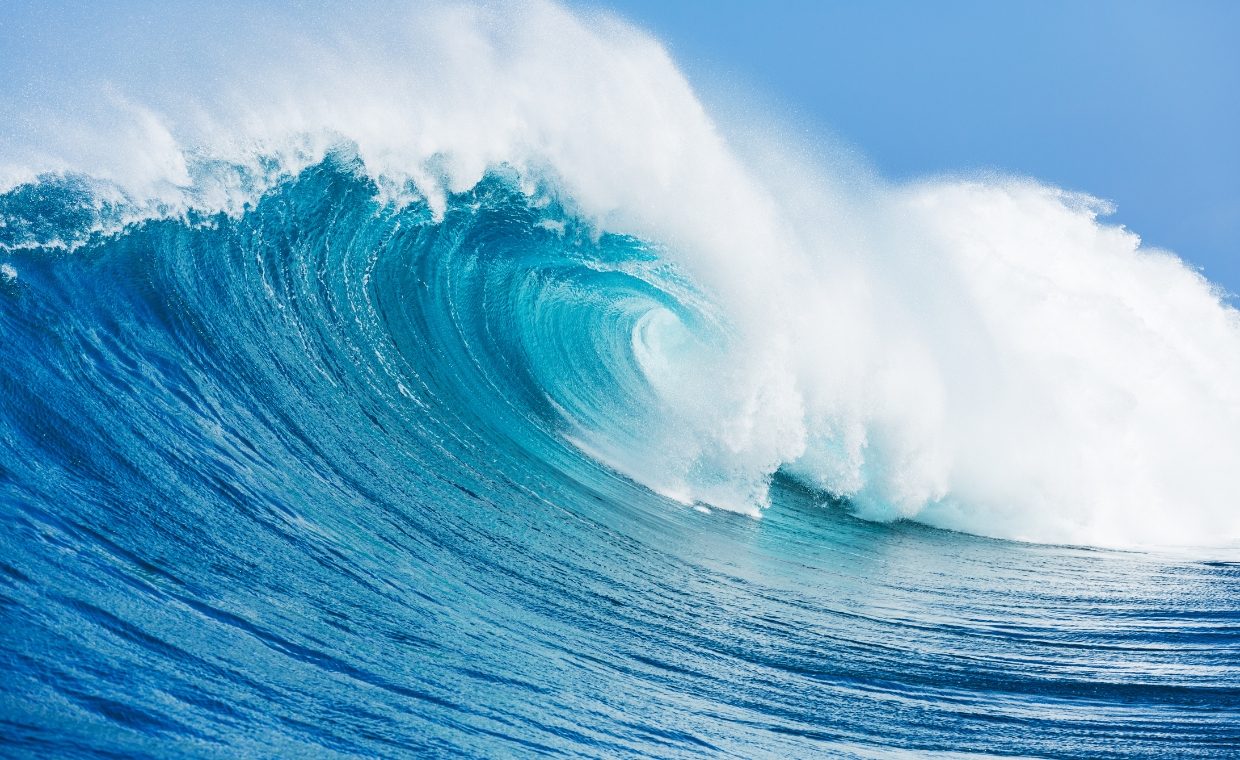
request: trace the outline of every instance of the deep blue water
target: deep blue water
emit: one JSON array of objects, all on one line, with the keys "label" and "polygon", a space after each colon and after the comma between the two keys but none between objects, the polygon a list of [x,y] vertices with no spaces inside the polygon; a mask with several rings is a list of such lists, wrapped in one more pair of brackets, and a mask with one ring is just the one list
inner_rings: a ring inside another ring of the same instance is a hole
[{"label": "deep blue water", "polygon": [[346,159],[333,158],[278,186],[242,216],[160,219],[91,232],[116,209],[96,208],[88,187],[69,178],[27,185],[0,197],[0,244],[13,275],[0,280],[0,755],[20,757],[316,756],[863,757],[941,752],[1054,757],[1224,757],[1240,755],[1240,565],[1181,556],[1021,544],[849,517],[848,507],[780,478],[764,518],[695,510],[656,495],[591,459],[569,441],[584,426],[637,446],[652,403],[628,336],[655,305],[705,323],[655,248],[625,237],[593,234],[556,202],[534,202],[499,175],[452,199],[442,221],[422,205],[390,206]]}]

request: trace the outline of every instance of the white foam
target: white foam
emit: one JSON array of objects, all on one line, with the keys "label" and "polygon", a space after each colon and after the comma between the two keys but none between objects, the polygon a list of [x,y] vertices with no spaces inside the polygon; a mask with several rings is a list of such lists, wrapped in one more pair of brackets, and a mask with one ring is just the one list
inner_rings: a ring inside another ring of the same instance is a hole
[{"label": "white foam", "polygon": [[139,79],[149,67],[125,66],[142,52],[117,51],[109,94],[93,98],[91,88],[67,88],[15,125],[0,147],[0,177],[27,178],[40,171],[84,171],[165,208],[193,205],[236,211],[264,184],[194,178],[195,161],[207,157],[257,167],[258,155],[277,155],[285,172],[307,166],[340,142],[354,144],[368,171],[392,194],[413,189],[440,210],[446,193],[472,187],[488,168],[504,163],[524,176],[553,176],[580,212],[604,229],[653,239],[719,303],[735,335],[727,350],[686,346],[685,340],[642,340],[652,384],[670,411],[642,448],[615,460],[653,488],[695,502],[752,512],[766,503],[769,478],[778,468],[851,500],[871,519],[907,518],[992,536],[1074,543],[1234,545],[1240,535],[1240,321],[1209,283],[1170,254],[1142,248],[1136,235],[1099,221],[1100,203],[1030,181],[1006,178],[933,180],[900,187],[810,162],[769,131],[755,138],[745,123],[718,126],[658,41],[607,16],[580,17],[547,2],[477,6],[433,5],[398,13],[356,9],[315,22],[263,17],[264,49],[231,44],[228,25],[152,29],[151,35],[185,36],[186,49],[223,48],[231,59],[184,68],[175,92]]}]

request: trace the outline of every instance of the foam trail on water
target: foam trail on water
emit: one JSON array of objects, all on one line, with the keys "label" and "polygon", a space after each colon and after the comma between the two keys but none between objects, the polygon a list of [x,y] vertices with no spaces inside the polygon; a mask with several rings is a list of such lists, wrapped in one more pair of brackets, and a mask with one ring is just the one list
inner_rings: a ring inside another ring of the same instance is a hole
[{"label": "foam trail on water", "polygon": [[611,17],[578,15],[546,2],[487,5],[434,5],[311,21],[265,18],[253,27],[273,30],[258,53],[241,34],[234,48],[217,49],[224,28],[248,28],[244,20],[214,18],[153,32],[184,50],[214,52],[176,68],[175,89],[126,64],[138,51],[112,51],[116,68],[98,73],[108,87],[58,88],[55,100],[25,109],[0,147],[0,174],[10,186],[46,172],[86,174],[134,213],[179,214],[189,208],[236,211],[277,180],[348,144],[389,198],[422,197],[441,213],[449,193],[467,190],[499,166],[533,186],[550,183],[564,202],[599,229],[649,240],[692,282],[703,301],[647,314],[628,343],[648,389],[642,408],[602,409],[569,425],[582,447],[662,493],[756,515],[767,504],[770,479],[777,470],[850,501],[859,515],[876,520],[907,518],[978,534],[1035,541],[1115,545],[1232,545],[1240,539],[1240,319],[1209,283],[1171,254],[1142,247],[1136,235],[1100,221],[1105,204],[1021,178],[943,179],[898,186],[818,167],[771,135],[753,140],[743,124],[725,129],[711,116],[659,42]]}]

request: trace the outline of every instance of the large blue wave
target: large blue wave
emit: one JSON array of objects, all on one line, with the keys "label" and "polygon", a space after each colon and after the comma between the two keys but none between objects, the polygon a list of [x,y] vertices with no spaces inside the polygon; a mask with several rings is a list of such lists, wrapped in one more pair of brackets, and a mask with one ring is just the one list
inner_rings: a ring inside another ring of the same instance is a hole
[{"label": "large blue wave", "polygon": [[1240,318],[1196,272],[1100,220],[1102,203],[1025,180],[971,177],[893,186],[856,168],[819,167],[770,136],[718,127],[658,44],[624,25],[534,2],[490,7],[439,6],[408,28],[388,8],[293,45],[281,23],[254,24],[288,55],[266,69],[216,29],[177,28],[170,41],[237,61],[244,77],[216,61],[180,72],[178,93],[119,79],[129,90],[62,89],[0,138],[0,754],[23,756],[879,756],[940,753],[1072,757],[1226,757],[1240,749],[1240,575],[1235,564]]},{"label": "large blue wave", "polygon": [[[1240,578],[1231,564],[1008,543],[915,527],[860,522],[791,481],[777,480],[774,504],[761,522],[724,512],[707,517],[651,493],[569,443],[584,430],[627,428],[637,437],[651,399],[632,338],[646,315],[666,310],[693,325],[684,282],[636,238],[594,234],[554,202],[529,196],[500,174],[451,199],[439,221],[425,204],[388,205],[350,157],[336,155],[277,186],[243,215],[145,221],[118,234],[90,234],[74,253],[38,246],[13,252],[0,303],[5,345],[1,487],[4,650],[3,742],[11,752],[65,754],[527,754],[643,755],[872,754],[878,747],[1100,756],[1213,756],[1235,748],[1240,691],[1234,631]],[[79,190],[55,181],[4,195],[7,232],[82,227]]]},{"label": "large blue wave", "polygon": [[[144,32],[153,44],[197,53],[167,70],[151,68],[115,40],[99,39],[99,82],[47,89],[38,103],[19,102],[0,151],[0,186],[17,193],[8,203],[51,203],[44,216],[19,215],[4,232],[11,250],[35,243],[72,248],[81,238],[152,218],[237,217],[274,186],[339,150],[353,154],[385,204],[421,203],[433,221],[492,173],[503,173],[523,195],[555,198],[593,238],[611,233],[645,241],[661,263],[624,269],[668,295],[662,310],[633,303],[621,310],[642,322],[570,340],[632,340],[630,366],[571,361],[581,393],[594,392],[596,369],[642,399],[564,409],[578,446],[650,488],[688,503],[760,515],[776,472],[848,501],[857,514],[879,520],[909,519],[986,536],[1100,546],[1226,547],[1240,542],[1240,470],[1240,316],[1205,279],[1167,252],[1144,248],[1136,234],[1103,222],[1106,203],[1027,180],[998,177],[945,178],[895,186],[838,157],[811,160],[779,126],[754,116],[717,121],[657,42],[611,18],[582,17],[540,0],[486,6],[435,5],[414,11],[364,5],[321,29],[313,14],[166,20]],[[260,56],[233,36],[237,28],[260,29],[281,57]],[[549,393],[574,401],[573,383],[559,381]],[[71,194],[59,208],[40,187]]]}]

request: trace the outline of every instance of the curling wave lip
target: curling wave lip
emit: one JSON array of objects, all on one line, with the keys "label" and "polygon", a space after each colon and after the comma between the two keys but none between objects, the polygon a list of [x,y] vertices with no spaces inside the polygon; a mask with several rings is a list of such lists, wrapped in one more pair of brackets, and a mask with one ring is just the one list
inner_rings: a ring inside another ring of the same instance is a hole
[{"label": "curling wave lip", "polygon": [[[768,505],[771,479],[780,473],[842,500],[866,520],[913,520],[969,533],[1029,541],[1104,546],[1235,547],[1240,537],[1240,469],[1240,320],[1209,283],[1169,253],[1143,248],[1134,233],[1103,223],[1107,205],[1085,196],[1010,177],[943,179],[902,185],[810,164],[779,144],[777,128],[756,139],[745,125],[717,123],[657,41],[611,17],[578,15],[546,2],[486,6],[436,5],[395,12],[362,8],[322,35],[312,19],[285,19],[260,26],[286,54],[257,61],[247,47],[222,44],[221,22],[151,32],[188,50],[211,50],[171,88],[119,50],[105,88],[62,88],[19,120],[0,148],[6,177],[44,178],[10,189],[10,209],[41,187],[74,188],[64,218],[6,228],[6,248],[63,245],[146,218],[238,217],[267,193],[335,151],[356,157],[354,169],[375,183],[382,203],[423,205],[441,221],[454,197],[499,173],[531,197],[550,193],[594,232],[641,239],[679,280],[667,314],[699,316],[695,325],[647,319],[643,361],[653,393],[642,401],[644,439],[636,444],[619,416],[574,438],[655,491],[756,516]],[[615,326],[627,341],[632,324],[622,319]]]}]

